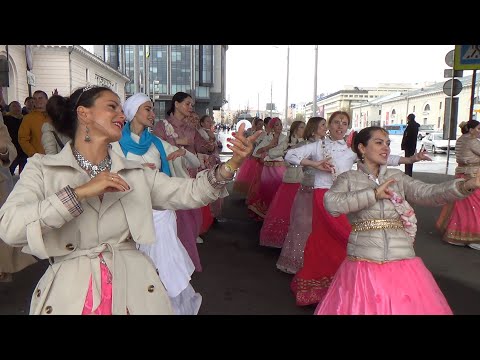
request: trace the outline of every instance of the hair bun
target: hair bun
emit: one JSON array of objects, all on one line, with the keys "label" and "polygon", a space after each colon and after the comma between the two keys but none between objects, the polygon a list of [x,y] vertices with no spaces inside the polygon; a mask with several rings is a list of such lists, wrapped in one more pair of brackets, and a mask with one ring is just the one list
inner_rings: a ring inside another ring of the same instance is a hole
[{"label": "hair bun", "polygon": [[462,129],[463,128],[467,125],[467,122],[466,121],[462,121],[458,126]]}]

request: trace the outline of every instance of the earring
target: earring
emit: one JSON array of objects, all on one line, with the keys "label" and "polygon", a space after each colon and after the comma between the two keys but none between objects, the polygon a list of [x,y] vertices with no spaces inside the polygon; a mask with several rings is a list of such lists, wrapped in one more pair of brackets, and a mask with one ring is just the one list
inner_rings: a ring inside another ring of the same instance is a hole
[{"label": "earring", "polygon": [[85,142],[90,142],[91,140],[90,136],[89,135],[89,129],[87,125],[86,128],[86,132],[85,139],[84,137]]},{"label": "earring", "polygon": [[363,164],[365,161],[365,154],[362,154],[361,161]]}]

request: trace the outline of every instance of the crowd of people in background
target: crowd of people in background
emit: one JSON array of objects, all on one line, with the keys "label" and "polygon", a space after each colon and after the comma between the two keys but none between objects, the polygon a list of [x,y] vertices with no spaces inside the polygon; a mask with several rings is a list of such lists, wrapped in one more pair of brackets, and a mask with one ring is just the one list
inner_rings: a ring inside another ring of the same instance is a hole
[{"label": "crowd of people in background", "polygon": [[[406,156],[391,155],[388,131],[375,126],[353,131],[349,112],[335,111],[327,119],[317,116],[304,121],[292,121],[287,132],[280,117],[254,118],[250,128],[216,124],[211,116],[195,113],[193,96],[184,92],[176,92],[164,119],[156,120],[153,101],[146,94],[138,93],[123,100],[108,87],[85,86],[68,95],[37,90],[23,101],[4,102],[0,92],[0,184],[0,281],[12,281],[12,275],[43,258],[51,264],[35,288],[30,309],[30,314],[198,314],[203,297],[190,284],[192,273],[203,271],[198,246],[216,221],[221,221],[226,185],[231,182],[233,191],[245,198],[245,207],[252,220],[262,224],[258,237],[258,245],[281,249],[276,266],[278,270],[292,275],[290,290],[298,306],[316,305],[315,314],[453,314],[432,276],[414,250],[417,221],[411,202],[427,206],[443,206],[436,224],[445,242],[480,250],[480,231],[475,212],[479,206],[480,122],[473,120],[459,124],[463,135],[456,142],[457,169],[454,180],[429,185],[411,177],[414,162],[431,160],[425,151],[416,151],[418,128],[414,114],[410,114],[401,147]],[[217,134],[236,130],[228,140],[232,156],[225,164],[219,159],[224,147]],[[68,294],[61,290],[73,280],[77,285]],[[405,173],[394,167],[405,163]],[[15,185],[12,175],[21,175]]]}]

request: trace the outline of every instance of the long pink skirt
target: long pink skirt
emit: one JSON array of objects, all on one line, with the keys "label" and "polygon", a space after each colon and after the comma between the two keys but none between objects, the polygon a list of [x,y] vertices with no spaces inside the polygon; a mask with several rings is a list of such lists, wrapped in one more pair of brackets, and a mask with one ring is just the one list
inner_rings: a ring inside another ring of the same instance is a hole
[{"label": "long pink skirt", "polygon": [[201,207],[197,209],[181,210],[176,210],[177,222],[177,234],[195,266],[195,271],[201,272],[202,268],[196,242],[197,237],[200,233],[203,219]]},{"label": "long pink skirt", "polygon": [[[466,198],[444,205],[442,209],[436,224],[437,229],[443,234],[443,241],[452,242],[466,245],[476,243],[480,243],[480,222],[478,219],[478,209],[480,209],[480,189],[476,189],[471,195]],[[459,174],[455,178],[464,178],[463,174]]]},{"label": "long pink skirt", "polygon": [[251,204],[252,204],[252,199],[256,199],[258,197],[258,193],[260,186],[260,182],[263,169],[263,160],[259,158],[254,158],[257,163],[257,165],[254,169],[251,182],[247,192],[247,196],[246,197],[245,202],[247,206]]},{"label": "long pink skirt", "polygon": [[452,312],[444,296],[430,272],[419,257],[415,258],[389,262],[381,264],[365,261],[354,261],[347,259],[342,263],[333,280],[326,295],[315,311],[315,315],[452,315]]},{"label": "long pink skirt", "polygon": [[286,170],[285,162],[271,161],[265,162],[263,168],[260,180],[260,184],[257,195],[256,197],[251,199],[251,204],[248,205],[248,209],[261,218],[264,219],[271,203],[278,189],[282,183],[284,174]]},{"label": "long pink skirt", "polygon": [[274,197],[266,214],[260,233],[260,245],[269,247],[282,248],[287,234],[290,222],[290,215],[294,199],[300,186],[300,183],[282,183],[278,189]]},{"label": "long pink skirt", "polygon": [[239,169],[236,175],[233,185],[233,191],[244,195],[247,195],[249,189],[251,185],[254,178],[255,171],[259,164],[255,157],[248,157],[244,162]]},{"label": "long pink skirt", "polygon": [[304,251],[306,243],[312,229],[313,187],[301,186],[297,192],[292,207],[290,217],[290,223],[286,237],[278,260],[276,264],[277,268],[282,271],[287,273],[294,274],[303,267],[304,259]]}]

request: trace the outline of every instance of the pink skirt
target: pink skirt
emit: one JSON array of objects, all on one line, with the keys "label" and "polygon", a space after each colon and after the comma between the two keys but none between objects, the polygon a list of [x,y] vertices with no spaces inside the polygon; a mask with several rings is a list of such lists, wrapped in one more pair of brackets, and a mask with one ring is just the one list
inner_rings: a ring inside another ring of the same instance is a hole
[{"label": "pink skirt", "polygon": [[257,166],[255,167],[253,172],[251,181],[250,186],[248,189],[246,198],[245,202],[247,206],[251,204],[252,204],[252,199],[256,199],[258,196],[258,192],[259,190],[261,177],[263,169],[263,160],[258,158],[255,158],[256,163],[257,161]]},{"label": "pink skirt", "polygon": [[290,216],[292,205],[300,185],[299,183],[282,183],[278,189],[272,201],[265,217],[263,225],[260,232],[260,245],[269,247],[282,248],[287,234],[290,222]]},{"label": "pink skirt", "polygon": [[[480,221],[478,221],[478,209],[480,209],[480,189],[478,189],[466,198],[452,202],[443,206],[436,224],[437,229],[443,234],[443,239],[444,241],[467,245],[471,243],[480,243]],[[463,178],[463,175],[457,175],[456,178]]]},{"label": "pink skirt", "polygon": [[318,305],[315,311],[315,315],[452,315],[452,312],[444,296],[430,272],[419,257],[415,258],[389,262],[382,264],[365,261],[353,261],[345,258],[336,274],[323,301]]},{"label": "pink skirt", "polygon": [[177,235],[185,248],[195,266],[195,271],[201,272],[202,268],[196,242],[197,237],[200,233],[203,219],[201,207],[197,209],[181,210],[176,210],[177,222]]},{"label": "pink skirt", "polygon": [[290,217],[290,223],[286,237],[278,260],[276,264],[277,268],[282,271],[287,273],[294,274],[303,267],[304,259],[304,251],[306,243],[312,229],[313,188],[301,186],[297,192],[292,207]]},{"label": "pink skirt", "polygon": [[263,219],[264,219],[271,203],[278,189],[283,181],[283,176],[286,170],[285,162],[269,162],[264,163],[257,195],[251,199],[251,203],[248,205],[248,209]]},{"label": "pink skirt", "polygon": [[233,185],[233,191],[242,194],[247,195],[249,189],[253,180],[256,169],[260,164],[254,157],[248,157],[244,162],[239,169],[236,175]]}]

